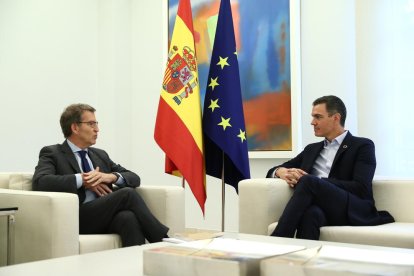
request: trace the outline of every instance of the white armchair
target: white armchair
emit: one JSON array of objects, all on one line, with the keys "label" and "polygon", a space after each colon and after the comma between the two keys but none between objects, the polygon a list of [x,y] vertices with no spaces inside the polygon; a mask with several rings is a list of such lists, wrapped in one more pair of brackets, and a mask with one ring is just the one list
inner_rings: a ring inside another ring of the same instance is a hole
[{"label": "white armchair", "polygon": [[256,179],[250,179],[239,182],[239,232],[244,233],[264,235],[268,235],[269,233],[268,227],[279,219],[285,207],[293,192],[289,187],[284,180],[276,178],[258,178]]},{"label": "white armchair", "polygon": [[[414,248],[414,217],[412,196],[414,193],[414,180],[373,180],[373,191],[376,207],[380,210],[388,210],[393,216],[396,222],[374,226],[326,226],[321,228],[320,240],[337,242],[408,248]],[[239,232],[244,233],[264,235],[269,235],[275,228],[278,220],[282,214],[286,205],[293,193],[293,191],[284,180],[273,178],[258,178],[244,180],[239,182]]]},{"label": "white armchair", "polygon": [[[79,235],[79,222],[78,213],[79,207],[77,195],[68,193],[46,192],[32,191],[32,173],[0,173],[0,207],[19,207],[16,214],[14,259],[15,263],[19,263],[86,253],[121,247],[120,237],[116,234],[98,235]],[[169,235],[185,230],[184,191],[182,187],[174,186],[141,186],[136,189],[156,217],[164,224],[170,228]]]}]

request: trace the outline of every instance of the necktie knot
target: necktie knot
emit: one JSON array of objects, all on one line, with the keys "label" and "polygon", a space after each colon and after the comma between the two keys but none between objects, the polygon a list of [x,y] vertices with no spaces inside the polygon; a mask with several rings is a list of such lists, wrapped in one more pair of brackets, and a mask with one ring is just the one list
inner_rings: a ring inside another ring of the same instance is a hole
[{"label": "necktie knot", "polygon": [[91,171],[91,168],[87,159],[86,158],[87,151],[83,150],[79,151],[78,152],[81,158],[81,163],[82,169],[84,173]]}]

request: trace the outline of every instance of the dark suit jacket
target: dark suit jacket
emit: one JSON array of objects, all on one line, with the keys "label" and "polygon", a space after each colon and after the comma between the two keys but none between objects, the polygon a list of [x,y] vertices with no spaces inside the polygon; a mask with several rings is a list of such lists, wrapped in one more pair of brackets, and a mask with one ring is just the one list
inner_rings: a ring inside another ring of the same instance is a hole
[{"label": "dark suit jacket", "polygon": [[[44,147],[40,150],[38,165],[36,166],[33,178],[33,190],[44,191],[65,192],[78,194],[81,203],[84,198],[84,193],[82,189],[77,189],[75,174],[82,172],[73,153],[66,140],[64,143]],[[125,180],[127,187],[138,187],[140,184],[140,179],[138,175],[124,168],[120,165],[113,162],[105,151],[97,148],[89,147],[88,151],[89,156],[95,168],[99,166],[101,172],[109,173],[114,172],[120,173]],[[112,188],[112,184],[108,186]]]},{"label": "dark suit jacket", "polygon": [[[370,139],[353,136],[349,131],[339,148],[335,157],[328,177],[326,180],[340,188],[349,192],[348,213],[348,217],[351,225],[374,225],[392,222],[393,218],[387,212],[383,211],[377,212],[372,191],[372,180],[374,176],[376,166],[375,149],[374,143]],[[294,158],[284,163],[269,170],[266,177],[271,178],[274,170],[279,167],[294,168],[299,168],[310,174],[317,158],[324,145],[323,140],[321,142],[310,144],[298,155]]]}]

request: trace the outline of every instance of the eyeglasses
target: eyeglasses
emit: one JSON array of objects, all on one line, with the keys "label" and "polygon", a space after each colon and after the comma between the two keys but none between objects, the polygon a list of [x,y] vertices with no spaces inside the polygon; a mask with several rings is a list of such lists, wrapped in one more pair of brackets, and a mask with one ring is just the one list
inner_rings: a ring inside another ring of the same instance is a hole
[{"label": "eyeglasses", "polygon": [[77,122],[78,124],[82,124],[82,123],[86,124],[91,127],[93,128],[97,128],[98,126],[98,121],[88,121],[86,122]]}]

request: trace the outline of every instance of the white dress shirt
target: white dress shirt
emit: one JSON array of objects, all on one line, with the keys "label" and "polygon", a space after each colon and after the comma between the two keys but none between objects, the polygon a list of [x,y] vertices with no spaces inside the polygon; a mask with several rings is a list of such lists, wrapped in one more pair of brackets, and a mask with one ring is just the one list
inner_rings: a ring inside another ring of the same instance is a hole
[{"label": "white dress shirt", "polygon": [[312,170],[311,174],[321,178],[324,177],[324,178],[328,177],[336,154],[348,131],[346,131],[335,138],[330,142],[326,139],[324,141],[324,146],[316,160]]}]

